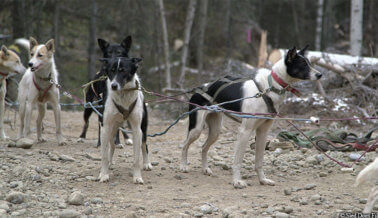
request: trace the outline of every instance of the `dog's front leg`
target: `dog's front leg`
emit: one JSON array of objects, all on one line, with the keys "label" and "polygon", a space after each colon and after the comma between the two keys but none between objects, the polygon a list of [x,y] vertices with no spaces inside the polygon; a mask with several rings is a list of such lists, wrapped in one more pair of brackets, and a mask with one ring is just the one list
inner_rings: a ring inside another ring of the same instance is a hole
[{"label": "dog's front leg", "polygon": [[0,139],[3,140],[9,138],[5,135],[4,130],[4,120],[5,100],[6,91],[5,86],[5,82],[2,81],[2,86],[4,86],[0,88],[3,90],[0,90],[1,94],[0,99]]},{"label": "dog's front leg", "polygon": [[61,128],[61,108],[59,102],[59,98],[57,97],[58,98],[54,98],[52,102],[52,106],[54,114],[55,121],[56,127],[56,134],[58,142],[58,145],[64,145],[65,143],[65,141],[62,135]]},{"label": "dog's front leg", "polygon": [[26,102],[25,111],[25,119],[24,124],[23,137],[27,138],[30,133],[30,131],[31,125],[30,127],[31,122],[32,110],[32,102],[28,101]]},{"label": "dog's front leg", "polygon": [[136,184],[143,184],[144,182],[141,175],[141,170],[140,157],[142,141],[142,131],[140,127],[140,121],[137,121],[137,118],[130,120],[130,122],[133,134],[133,142],[134,164],[133,169],[134,167],[133,178],[133,182]]},{"label": "dog's front leg", "polygon": [[241,180],[241,178],[240,171],[242,166],[242,162],[244,157],[246,146],[251,135],[253,131],[253,130],[250,129],[245,127],[246,126],[242,124],[241,130],[239,134],[239,140],[236,141],[235,144],[234,160],[233,165],[233,186],[236,188],[245,188],[247,185],[245,181]]},{"label": "dog's front leg", "polygon": [[264,155],[266,144],[266,140],[268,132],[273,123],[273,120],[266,120],[256,131],[256,144],[255,165],[255,169],[257,173],[259,180],[260,184],[265,185],[275,185],[275,181],[266,178],[263,169],[263,163]]},{"label": "dog's front leg", "polygon": [[[109,145],[110,143],[109,149],[109,153],[108,151],[109,157],[109,165],[113,165],[114,164],[113,159],[113,157],[115,149],[116,144],[115,144],[114,140],[110,139],[112,140],[109,140]],[[114,136],[114,135],[118,130],[119,126],[118,122],[115,122],[115,120],[112,121],[113,125],[110,130],[110,136]]]},{"label": "dog's front leg", "polygon": [[38,110],[39,114],[38,112],[37,125],[37,136],[38,142],[42,142],[46,141],[46,140],[42,138],[42,121],[45,115],[46,109],[46,104],[38,104]]},{"label": "dog's front leg", "polygon": [[367,203],[363,211],[363,213],[371,213],[373,209],[374,205],[378,198],[378,186],[377,186],[373,188],[370,193],[368,197]]},{"label": "dog's front leg", "polygon": [[113,127],[106,119],[104,122],[104,126],[105,127],[101,128],[101,169],[99,177],[99,181],[101,182],[105,182],[109,181],[109,164],[110,166],[109,157],[109,149],[110,135],[111,131],[110,131]]}]

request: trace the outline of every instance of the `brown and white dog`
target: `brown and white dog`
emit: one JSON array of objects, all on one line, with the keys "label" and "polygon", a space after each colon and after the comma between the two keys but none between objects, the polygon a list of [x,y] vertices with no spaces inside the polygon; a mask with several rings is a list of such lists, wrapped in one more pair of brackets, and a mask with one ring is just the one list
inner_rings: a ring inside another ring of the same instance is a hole
[{"label": "brown and white dog", "polygon": [[60,145],[64,144],[64,139],[61,132],[61,123],[60,112],[61,110],[59,102],[59,88],[54,84],[58,84],[58,72],[55,65],[54,56],[55,48],[53,39],[51,39],[44,44],[40,44],[32,37],[29,38],[30,43],[30,60],[28,64],[29,67],[20,82],[19,87],[18,99],[20,104],[20,109],[19,107],[21,125],[18,134],[18,138],[27,137],[30,133],[30,125],[33,106],[37,105],[38,110],[37,127],[37,137],[39,142],[45,141],[42,137],[42,120],[45,116],[47,102],[50,104],[54,112],[56,127],[56,134],[59,146]]},{"label": "brown and white dog", "polygon": [[[371,163],[362,170],[358,175],[356,179],[356,186],[358,186],[368,181],[377,181],[378,179],[378,157],[377,157],[374,162]],[[373,209],[374,205],[378,198],[378,186],[375,186],[371,191],[368,197],[368,199],[365,207],[363,211],[363,213],[371,213]]]},{"label": "brown and white dog", "polygon": [[7,77],[12,75],[13,74],[21,74],[25,72],[25,68],[21,62],[20,57],[14,52],[3,45],[1,48],[0,53],[0,139],[3,140],[7,138],[7,137],[4,132],[3,122],[4,116],[4,108],[6,92],[6,79]]}]

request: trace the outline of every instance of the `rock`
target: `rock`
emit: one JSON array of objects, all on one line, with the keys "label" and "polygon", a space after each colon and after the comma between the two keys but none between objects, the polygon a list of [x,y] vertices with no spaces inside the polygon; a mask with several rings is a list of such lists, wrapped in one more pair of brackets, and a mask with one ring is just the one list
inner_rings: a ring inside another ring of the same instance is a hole
[{"label": "rock", "polygon": [[316,195],[312,195],[310,199],[312,200],[310,201],[316,201],[321,199],[321,196],[318,194],[314,194]]},{"label": "rock", "polygon": [[91,203],[96,204],[102,204],[103,202],[104,201],[100,198],[93,198],[92,200],[91,198]]},{"label": "rock", "polygon": [[58,156],[60,160],[70,162],[74,162],[75,160],[75,159],[67,155],[61,154],[58,155]]},{"label": "rock", "polygon": [[288,196],[289,195],[291,195],[291,189],[284,189],[284,194]]},{"label": "rock", "polygon": [[89,159],[92,160],[97,161],[101,161],[101,157],[93,155],[94,154],[85,153],[84,156]]},{"label": "rock", "polygon": [[274,215],[275,218],[287,218],[290,216],[286,213],[280,212],[276,212]]},{"label": "rock", "polygon": [[319,163],[325,160],[324,159],[324,158],[322,154],[317,154],[315,157],[318,162]]},{"label": "rock", "polygon": [[311,190],[315,188],[316,186],[316,184],[307,184],[304,189],[307,190]]},{"label": "rock", "polygon": [[177,174],[174,176],[175,179],[180,180],[185,179],[185,177],[183,175]]},{"label": "rock", "polygon": [[6,210],[0,208],[0,217],[8,217],[8,215]]},{"label": "rock", "polygon": [[[362,204],[366,204],[367,203],[367,199],[363,198],[365,199],[359,199],[359,203]],[[0,206],[0,208],[1,208],[1,207]]]},{"label": "rock", "polygon": [[285,206],[284,208],[284,212],[288,214],[292,213],[294,210],[293,208],[289,206]]},{"label": "rock", "polygon": [[165,157],[164,160],[166,163],[172,163],[172,159],[167,157]]},{"label": "rock", "polygon": [[59,159],[58,155],[54,153],[50,152],[47,154],[50,160],[54,161],[58,161]]},{"label": "rock", "polygon": [[267,213],[269,214],[273,214],[275,210],[273,207],[268,207],[266,210]]},{"label": "rock", "polygon": [[0,209],[2,209],[6,211],[7,212],[11,211],[10,210],[8,203],[5,201],[0,201]]},{"label": "rock", "polygon": [[200,211],[204,214],[211,214],[213,211],[211,206],[207,204],[205,204],[200,207]]},{"label": "rock", "polygon": [[12,141],[10,141],[7,146],[8,147],[16,147],[16,143]]},{"label": "rock", "polygon": [[33,140],[26,138],[23,138],[19,139],[16,143],[16,147],[18,148],[29,149],[33,146],[34,142]]},{"label": "rock", "polygon": [[131,213],[126,214],[125,218],[138,218],[138,214],[137,216],[136,212],[129,212]]},{"label": "rock", "polygon": [[360,158],[359,162],[360,161],[365,160],[365,157],[361,157],[361,154],[356,153],[352,153],[349,155],[349,159],[352,161],[355,161],[359,159]]},{"label": "rock", "polygon": [[153,166],[158,166],[159,164],[160,163],[156,161],[152,161],[151,164]]},{"label": "rock", "polygon": [[26,209],[20,209],[22,210],[14,211],[11,213],[11,217],[13,217],[25,215],[26,211]]},{"label": "rock", "polygon": [[18,192],[14,191],[16,192],[11,192],[6,196],[6,200],[9,202],[13,203],[14,204],[20,204],[24,202],[25,198],[24,194],[20,192]]},{"label": "rock", "polygon": [[93,213],[92,209],[93,208],[89,207],[85,209],[84,212],[85,215],[89,215]]},{"label": "rock", "polygon": [[325,172],[320,172],[319,175],[321,177],[326,177],[328,174]]},{"label": "rock", "polygon": [[75,192],[73,192],[69,197],[67,201],[69,203],[67,204],[74,205],[83,205],[84,203],[84,197],[82,193],[78,191]]},{"label": "rock", "polygon": [[71,209],[66,209],[58,213],[58,217],[61,218],[75,218],[80,216],[80,213],[75,210]]},{"label": "rock", "polygon": [[274,154],[277,156],[281,154],[283,150],[282,148],[277,148],[274,150]]},{"label": "rock", "polygon": [[307,199],[303,199],[302,200],[301,199],[299,203],[301,204],[299,205],[308,205],[308,200]]},{"label": "rock", "polygon": [[311,165],[315,165],[319,164],[318,160],[314,157],[316,156],[310,156],[306,158],[305,161],[307,164]]},{"label": "rock", "polygon": [[347,167],[339,169],[342,171],[340,172],[347,173],[351,173],[355,170],[352,168],[345,168]]}]

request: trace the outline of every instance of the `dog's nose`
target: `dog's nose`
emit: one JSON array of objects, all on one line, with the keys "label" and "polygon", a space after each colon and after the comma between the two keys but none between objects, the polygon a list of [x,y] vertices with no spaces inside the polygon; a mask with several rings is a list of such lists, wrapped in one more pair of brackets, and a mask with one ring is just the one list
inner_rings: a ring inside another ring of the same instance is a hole
[{"label": "dog's nose", "polygon": [[30,61],[28,64],[29,67],[32,67],[33,65],[32,61],[31,63]]},{"label": "dog's nose", "polygon": [[116,83],[112,83],[111,86],[112,90],[117,90],[118,87]]},{"label": "dog's nose", "polygon": [[320,79],[322,76],[322,74],[320,73],[316,73],[315,75],[317,79]]}]

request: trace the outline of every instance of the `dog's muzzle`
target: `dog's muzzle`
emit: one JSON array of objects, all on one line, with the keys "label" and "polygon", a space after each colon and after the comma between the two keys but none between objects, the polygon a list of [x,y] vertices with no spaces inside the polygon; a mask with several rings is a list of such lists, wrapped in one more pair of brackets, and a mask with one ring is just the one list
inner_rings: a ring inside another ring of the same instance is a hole
[{"label": "dog's muzzle", "polygon": [[112,83],[111,86],[112,90],[116,91],[117,89],[118,91],[118,84],[116,83]]},{"label": "dog's muzzle", "polygon": [[315,75],[318,81],[322,76],[323,75],[319,72],[320,73],[316,73]]}]

